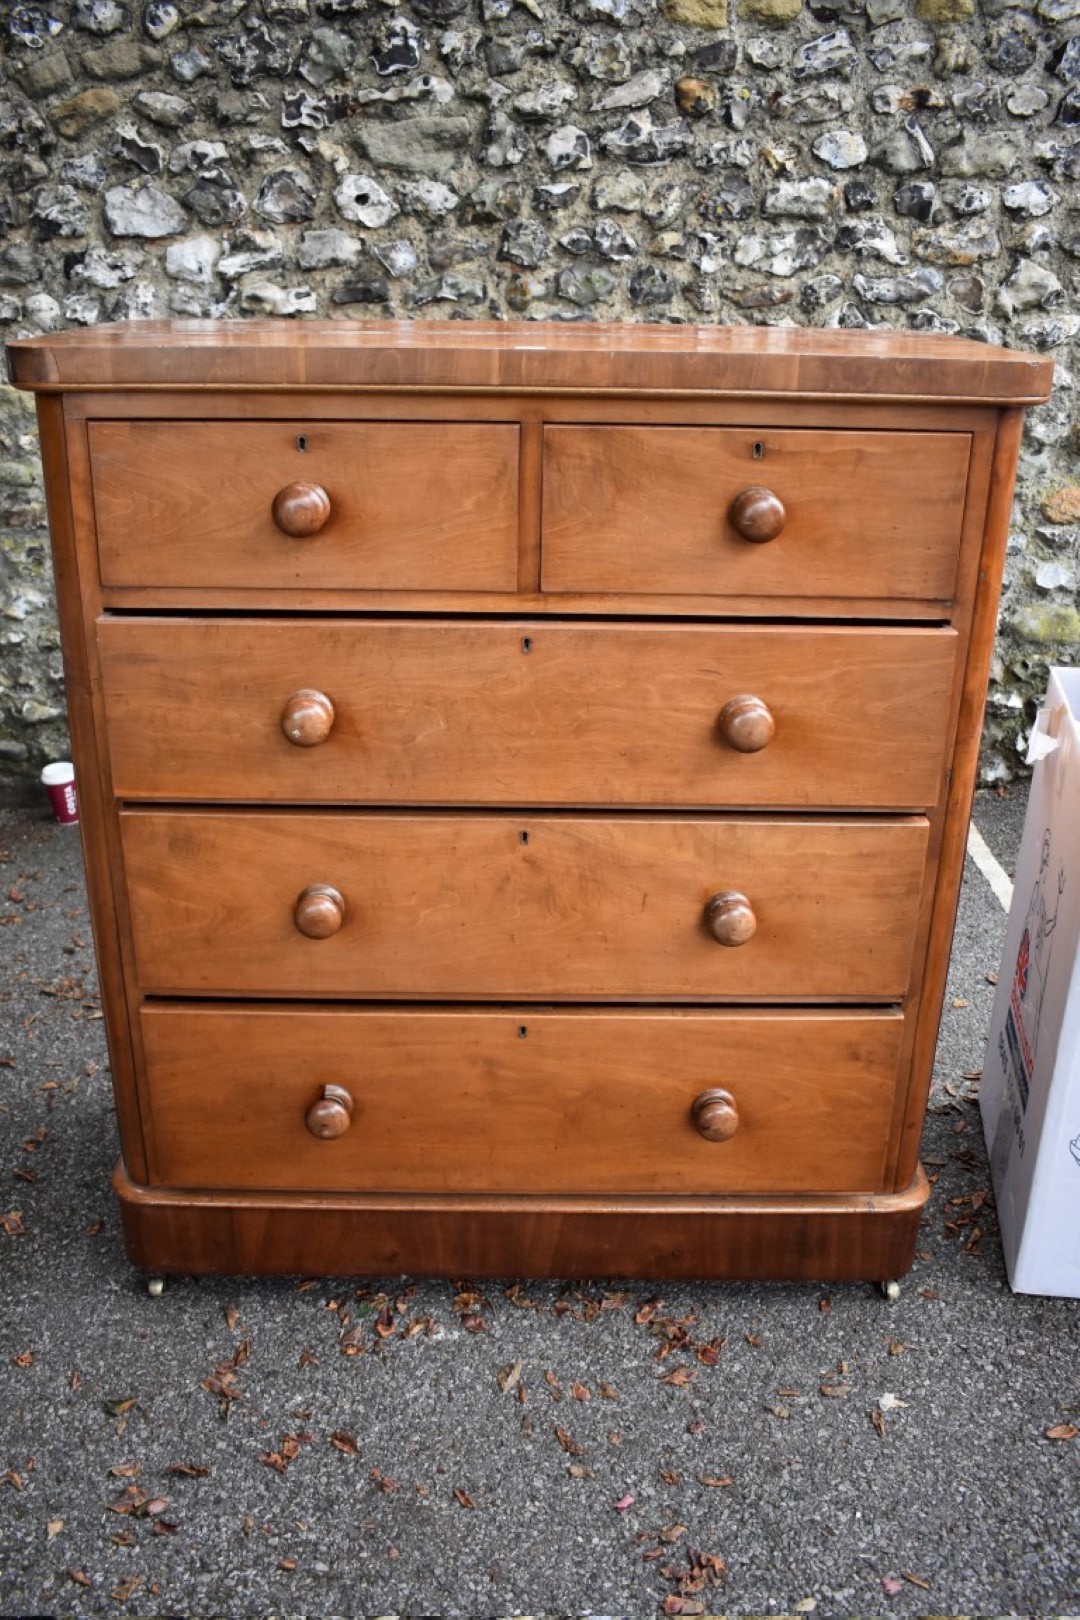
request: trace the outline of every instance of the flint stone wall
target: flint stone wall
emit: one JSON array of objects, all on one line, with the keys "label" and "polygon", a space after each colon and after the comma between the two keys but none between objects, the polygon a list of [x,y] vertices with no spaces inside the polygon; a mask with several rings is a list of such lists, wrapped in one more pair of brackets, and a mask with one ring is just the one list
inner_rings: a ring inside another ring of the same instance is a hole
[{"label": "flint stone wall", "polygon": [[[1079,637],[1080,437],[1074,383],[1080,255],[1080,0],[407,0],[7,0],[0,8],[0,337],[145,316],[370,316],[797,323],[944,331],[1055,354],[1056,398],[1027,424],[984,750],[984,780],[1011,776],[1050,662],[1072,662]],[[62,683],[31,404],[0,386],[0,776],[12,786],[67,750]]]}]

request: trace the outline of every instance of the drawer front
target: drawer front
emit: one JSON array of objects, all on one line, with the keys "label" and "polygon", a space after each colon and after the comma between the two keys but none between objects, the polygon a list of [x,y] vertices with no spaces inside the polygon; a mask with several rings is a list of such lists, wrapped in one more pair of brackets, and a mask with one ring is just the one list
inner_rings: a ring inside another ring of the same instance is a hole
[{"label": "drawer front", "polygon": [[104,618],[98,625],[114,787],[123,798],[389,804],[750,806],[922,808],[937,802],[957,639],[952,630],[876,630],[522,623],[487,624],[411,621],[171,621]]},{"label": "drawer front", "polygon": [[322,588],[515,591],[517,583],[518,426],[439,422],[147,422],[94,422],[88,427],[102,582],[107,586],[317,589]]},{"label": "drawer front", "polygon": [[[970,448],[967,434],[606,426],[555,426],[545,429],[542,586],[550,592],[608,591],[715,596],[950,599],[953,594]],[[770,493],[773,501],[758,500],[735,509],[736,496],[757,487]],[[762,531],[783,523],[773,538],[746,539],[735,523]]]},{"label": "drawer front", "polygon": [[[132,809],[120,815],[139,980],[146,993],[443,998],[700,999],[900,999],[907,987],[927,836],[925,820],[813,820],[452,814],[176,812]],[[744,895],[746,904],[725,900],[715,925],[742,944],[719,944],[705,921],[710,900],[719,895]]]},{"label": "drawer front", "polygon": [[[869,1192],[881,1188],[903,1019],[892,1012],[724,1013],[467,1011],[208,1008],[157,1005],[142,1010],[156,1180],[166,1185],[264,1190],[579,1193]],[[306,1121],[329,1085],[349,1094],[322,1106],[322,1127],[343,1134],[317,1138]],[[694,1102],[709,1090],[725,1090],[729,1099],[698,1105],[704,1124],[728,1136],[707,1140],[694,1125]]]}]

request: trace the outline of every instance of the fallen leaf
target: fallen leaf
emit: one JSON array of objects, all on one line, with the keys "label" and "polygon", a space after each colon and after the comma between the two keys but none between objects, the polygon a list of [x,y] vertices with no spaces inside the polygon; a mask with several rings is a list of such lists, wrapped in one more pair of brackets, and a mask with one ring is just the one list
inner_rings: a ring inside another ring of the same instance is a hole
[{"label": "fallen leaf", "polygon": [[875,1407],[870,1411],[870,1419],[876,1431],[881,1438],[884,1438],[886,1431],[886,1426],[884,1417],[879,1408]]},{"label": "fallen leaf", "polygon": [[670,1594],[665,1597],[661,1606],[664,1614],[669,1615],[679,1615],[696,1616],[705,1614],[705,1603],[699,1600],[686,1598],[675,1594]]},{"label": "fallen leaf", "polygon": [[115,1601],[122,1602],[127,1602],[142,1583],[142,1577],[135,1575],[131,1575],[119,1583],[116,1587],[112,1588],[110,1594]]},{"label": "fallen leaf", "polygon": [[138,1475],[141,1469],[141,1465],[137,1460],[109,1467],[108,1474],[112,1477],[132,1479]]},{"label": "fallen leaf", "polygon": [[844,1399],[851,1393],[851,1386],[845,1382],[823,1383],[819,1386],[819,1392],[822,1397]]},{"label": "fallen leaf", "polygon": [[678,1387],[688,1386],[696,1376],[696,1370],[683,1366],[674,1368],[674,1369],[660,1378],[658,1382]]},{"label": "fallen leaf", "polygon": [[153,1523],[152,1534],[156,1536],[169,1536],[177,1534],[179,1527],[177,1523],[160,1518],[156,1518]]},{"label": "fallen leaf", "polygon": [[587,1386],[576,1380],[571,1387],[571,1394],[574,1399],[580,1402],[584,1402],[591,1399],[591,1393]]},{"label": "fallen leaf", "polygon": [[1053,1441],[1071,1441],[1080,1433],[1080,1429],[1068,1422],[1055,1425],[1045,1431],[1045,1437]]},{"label": "fallen leaf", "polygon": [[911,1572],[904,1571],[902,1574],[904,1580],[924,1590],[931,1590],[932,1583],[928,1580]]},{"label": "fallen leaf", "polygon": [[585,1465],[578,1463],[572,1463],[568,1465],[568,1473],[570,1477],[579,1479],[595,1477],[593,1471]]},{"label": "fallen leaf", "polygon": [[163,1472],[167,1475],[190,1477],[207,1477],[210,1473],[209,1467],[187,1463],[174,1463],[167,1466]]},{"label": "fallen leaf", "polygon": [[102,1404],[103,1408],[108,1415],[115,1416],[122,1416],[134,1408],[138,1403],[138,1399],[133,1397],[114,1400],[104,1400]]},{"label": "fallen leaf", "polygon": [[687,1532],[688,1527],[680,1522],[660,1529],[659,1536],[662,1541],[669,1544],[673,1544],[682,1538]]},{"label": "fallen leaf", "polygon": [[467,1492],[460,1488],[454,1488],[454,1495],[458,1502],[463,1508],[470,1509],[475,1509],[475,1504]]},{"label": "fallen leaf", "polygon": [[966,998],[959,997],[955,997],[951,999],[951,1004],[954,1009],[960,1009],[967,1008],[970,1003]]},{"label": "fallen leaf", "polygon": [[614,1507],[617,1512],[624,1513],[633,1505],[635,1500],[634,1496],[630,1494],[626,1494],[615,1503]]},{"label": "fallen leaf", "polygon": [[11,1357],[12,1364],[24,1369],[31,1367],[34,1361],[34,1354],[31,1349],[27,1349]]},{"label": "fallen leaf", "polygon": [[88,1587],[92,1584],[90,1578],[84,1571],[72,1568],[68,1568],[67,1573],[68,1577],[72,1582],[81,1586]]},{"label": "fallen leaf", "polygon": [[468,1313],[461,1316],[461,1324],[464,1330],[473,1333],[486,1333],[488,1329],[487,1324],[481,1316],[475,1313]]},{"label": "fallen leaf", "polygon": [[309,1366],[318,1365],[318,1359],[311,1350],[307,1348],[303,1348],[300,1353],[298,1360],[298,1369],[303,1369]]},{"label": "fallen leaf", "polygon": [[608,1400],[618,1400],[619,1398],[617,1389],[610,1383],[602,1380],[598,1386],[598,1392],[601,1398]]},{"label": "fallen leaf", "polygon": [[50,1542],[62,1531],[65,1525],[65,1521],[61,1518],[55,1518],[48,1521],[46,1526],[47,1534],[47,1538]]},{"label": "fallen leaf", "polygon": [[679,1471],[669,1468],[660,1469],[660,1477],[663,1483],[670,1486],[676,1486],[682,1482],[682,1475]]},{"label": "fallen leaf", "polygon": [[555,1432],[559,1443],[566,1452],[572,1455],[584,1455],[584,1448],[576,1442],[565,1428],[555,1425]]},{"label": "fallen leaf", "polygon": [[501,1390],[508,1392],[514,1389],[521,1377],[523,1369],[523,1364],[522,1360],[517,1360],[502,1369],[497,1375],[497,1382]]},{"label": "fallen leaf", "polygon": [[235,1328],[240,1319],[240,1314],[239,1310],[236,1306],[229,1304],[224,1307],[224,1314],[227,1325],[231,1331]]},{"label": "fallen leaf", "polygon": [[297,1568],[297,1560],[290,1557],[284,1557],[278,1561],[277,1568],[285,1572],[294,1572]]},{"label": "fallen leaf", "polygon": [[794,1613],[811,1613],[815,1611],[817,1606],[817,1599],[808,1596],[798,1601],[794,1606]]},{"label": "fallen leaf", "polygon": [[166,1497],[159,1497],[151,1500],[146,1503],[144,1511],[147,1517],[157,1517],[164,1513],[169,1504],[169,1499]]},{"label": "fallen leaf", "polygon": [[893,1393],[885,1392],[878,1399],[878,1408],[883,1414],[894,1410],[905,1409],[909,1404],[901,1399]]},{"label": "fallen leaf", "polygon": [[18,1210],[11,1210],[0,1219],[0,1227],[8,1236],[15,1236],[26,1235],[28,1229],[23,1218],[22,1212]]},{"label": "fallen leaf", "polygon": [[342,1430],[335,1430],[330,1437],[331,1444],[340,1451],[348,1455],[359,1456],[359,1449],[355,1437],[346,1431]]},{"label": "fallen leaf", "polygon": [[722,1488],[732,1486],[734,1482],[730,1476],[698,1476],[699,1483],[704,1486],[714,1488]]},{"label": "fallen leaf", "polygon": [[881,1579],[881,1584],[884,1591],[888,1596],[894,1596],[901,1592],[904,1588],[904,1583],[902,1579],[894,1576],[883,1576]]}]

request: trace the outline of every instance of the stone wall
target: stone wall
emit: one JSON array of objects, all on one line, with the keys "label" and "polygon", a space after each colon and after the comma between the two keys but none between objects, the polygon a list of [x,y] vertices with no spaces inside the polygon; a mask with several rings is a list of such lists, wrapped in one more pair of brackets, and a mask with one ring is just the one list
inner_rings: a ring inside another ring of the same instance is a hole
[{"label": "stone wall", "polygon": [[[1058,363],[1056,399],[1029,419],[983,762],[988,780],[1009,776],[1048,662],[1072,660],[1080,633],[1076,588],[1080,533],[1080,437],[1072,373],[1080,247],[1080,0],[921,0],[390,0],[4,0],[0,132],[0,336],[154,315],[303,315],[814,323],[852,327],[895,325],[1053,351]],[[31,414],[24,399],[0,389],[0,769],[10,781],[64,750],[63,704]]]}]

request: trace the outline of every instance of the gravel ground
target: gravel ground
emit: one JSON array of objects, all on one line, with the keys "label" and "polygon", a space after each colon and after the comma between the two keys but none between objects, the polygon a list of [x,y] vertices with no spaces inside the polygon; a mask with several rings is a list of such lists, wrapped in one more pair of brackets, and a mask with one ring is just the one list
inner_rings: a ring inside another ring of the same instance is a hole
[{"label": "gravel ground", "polygon": [[[596,1284],[582,1286],[176,1278],[156,1300],[125,1260],[108,1181],[117,1146],[76,838],[27,809],[6,809],[0,820],[0,1614],[385,1615],[637,1614],[998,1615],[1080,1611],[1076,1510],[1080,1441],[1051,1441],[1047,1429],[1080,1420],[1079,1303],[1011,1296],[1002,1269],[971,1075],[979,1066],[1005,916],[969,862],[923,1158],[936,1182],[916,1265],[893,1306],[869,1286]],[[1000,861],[1012,863],[1024,799],[980,798],[976,821]]]}]

